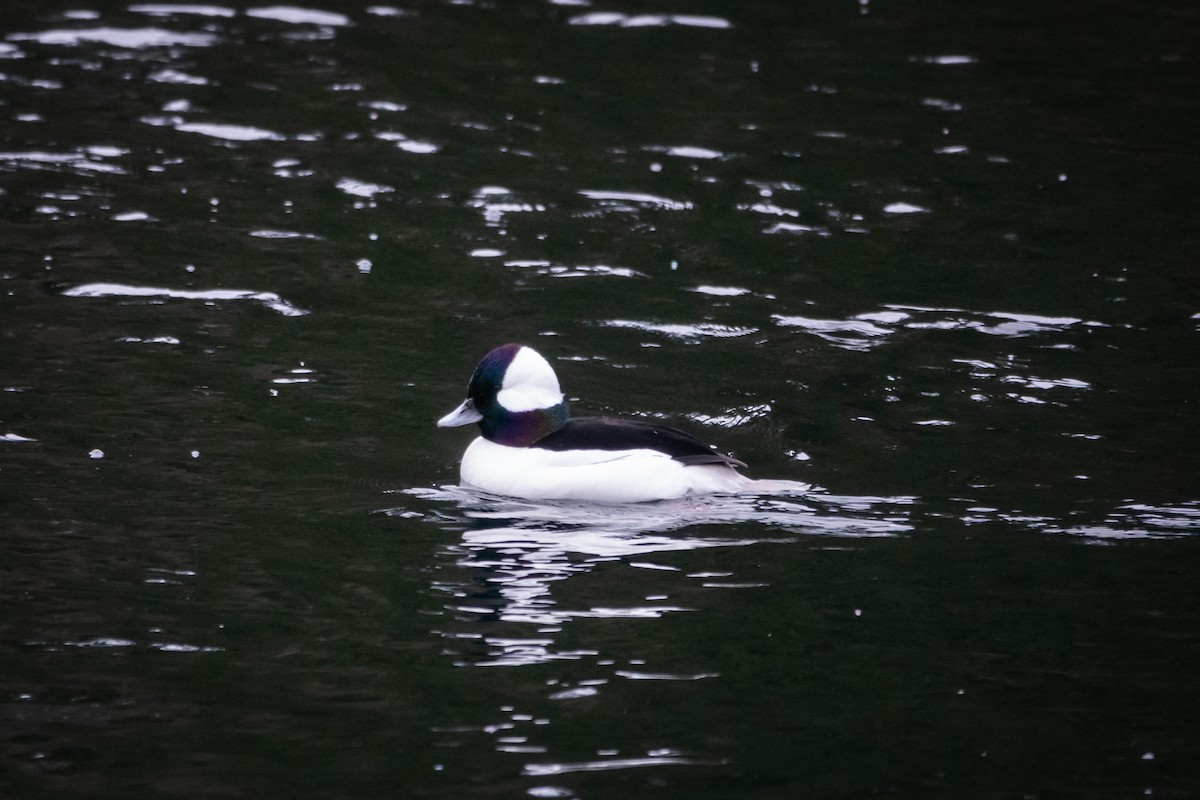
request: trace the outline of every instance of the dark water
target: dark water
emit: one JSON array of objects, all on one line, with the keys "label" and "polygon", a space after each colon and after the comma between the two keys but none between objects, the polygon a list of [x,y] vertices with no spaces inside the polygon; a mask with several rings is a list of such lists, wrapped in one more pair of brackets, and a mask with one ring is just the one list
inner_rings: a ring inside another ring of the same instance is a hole
[{"label": "dark water", "polygon": [[[1197,204],[1198,10],[1189,2],[1039,4],[476,2],[247,7],[5,1],[0,27],[0,797],[364,798],[1195,797],[1200,791],[1200,666]],[[509,339],[530,343],[552,359],[577,412],[655,416],[690,428],[751,464],[753,475],[811,482],[806,497],[710,499],[617,509],[491,501],[452,486],[469,434],[432,427],[458,401],[478,356]]]}]

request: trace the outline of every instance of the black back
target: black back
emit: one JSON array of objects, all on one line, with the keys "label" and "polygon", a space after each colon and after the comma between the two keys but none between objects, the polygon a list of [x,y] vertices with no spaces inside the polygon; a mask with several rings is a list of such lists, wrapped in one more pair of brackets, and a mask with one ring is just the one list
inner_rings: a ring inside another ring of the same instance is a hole
[{"label": "black back", "polygon": [[664,453],[675,460],[688,465],[709,464],[721,464],[733,467],[746,467],[743,462],[715,451],[698,439],[680,430],[655,423],[602,417],[570,418],[563,427],[535,442],[533,447],[557,451],[576,449],[615,450],[648,449]]}]

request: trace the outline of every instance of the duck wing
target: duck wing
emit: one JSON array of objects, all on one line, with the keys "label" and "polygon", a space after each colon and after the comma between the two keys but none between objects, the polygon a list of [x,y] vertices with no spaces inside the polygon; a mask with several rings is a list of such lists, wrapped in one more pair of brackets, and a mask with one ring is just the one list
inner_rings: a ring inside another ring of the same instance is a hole
[{"label": "duck wing", "polygon": [[610,450],[614,451],[644,449],[660,452],[685,465],[720,464],[732,467],[746,467],[743,462],[714,450],[696,437],[675,428],[650,422],[601,417],[570,418],[563,427],[535,442],[532,447],[556,451],[575,450]]}]

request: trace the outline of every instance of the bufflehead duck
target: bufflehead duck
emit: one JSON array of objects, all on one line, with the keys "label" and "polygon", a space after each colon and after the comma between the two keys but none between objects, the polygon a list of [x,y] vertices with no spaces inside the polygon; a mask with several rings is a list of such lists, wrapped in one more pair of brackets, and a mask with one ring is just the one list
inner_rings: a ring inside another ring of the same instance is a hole
[{"label": "bufflehead duck", "polygon": [[482,434],[469,445],[462,458],[460,471],[462,483],[495,494],[535,500],[575,500],[608,503],[631,503],[713,493],[803,490],[809,486],[788,481],[754,481],[736,471],[745,463],[716,451],[685,432],[654,423],[601,417],[571,418],[554,369],[540,354],[527,346],[511,343],[493,349],[481,360],[470,380],[466,401],[437,422],[438,427],[455,427],[478,422]]}]

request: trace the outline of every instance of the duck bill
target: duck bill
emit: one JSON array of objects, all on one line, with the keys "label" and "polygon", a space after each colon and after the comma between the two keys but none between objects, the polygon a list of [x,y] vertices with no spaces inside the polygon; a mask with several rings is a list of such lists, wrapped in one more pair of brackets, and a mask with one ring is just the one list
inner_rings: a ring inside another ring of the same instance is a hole
[{"label": "duck bill", "polygon": [[445,428],[462,426],[480,421],[483,417],[475,408],[471,399],[468,398],[459,406],[453,411],[448,414],[437,421],[437,427]]}]

